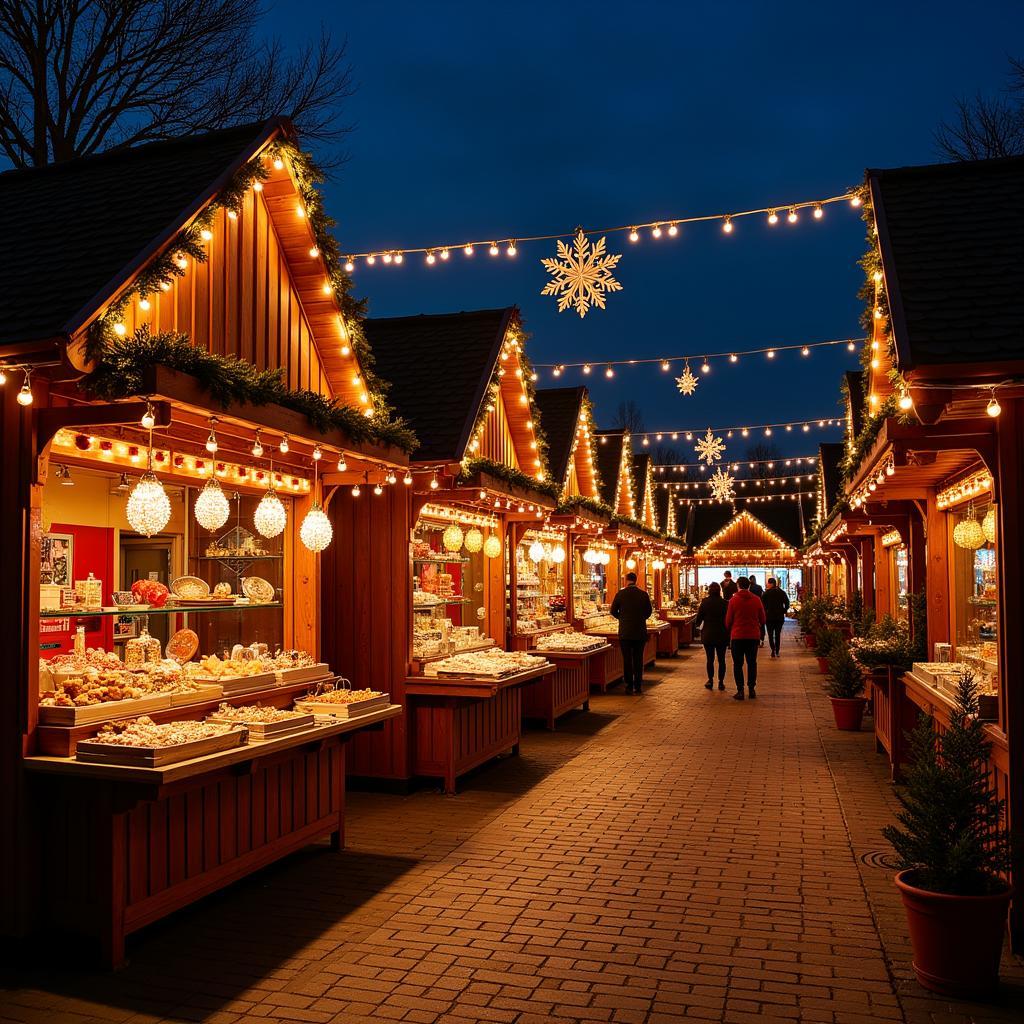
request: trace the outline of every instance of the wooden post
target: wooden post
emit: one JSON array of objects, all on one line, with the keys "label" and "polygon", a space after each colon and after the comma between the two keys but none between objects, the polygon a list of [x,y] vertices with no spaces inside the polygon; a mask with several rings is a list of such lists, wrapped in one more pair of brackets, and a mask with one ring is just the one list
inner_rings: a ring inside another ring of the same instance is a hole
[{"label": "wooden post", "polygon": [[924,535],[926,562],[925,569],[927,608],[928,658],[934,657],[935,642],[950,642],[951,632],[949,588],[951,567],[948,556],[948,513],[938,510],[934,488],[930,489],[927,498],[927,512]]},{"label": "wooden post", "polygon": [[[997,444],[995,469],[998,527],[996,550],[998,561],[998,625],[1000,696],[1000,723],[1008,738],[1008,823],[1012,832],[1019,832],[1024,825],[1024,687],[1020,686],[1024,673],[1024,641],[1020,627],[1024,620],[1024,602],[1018,581],[1024,578],[1024,541],[1020,527],[1024,509],[1021,468],[1024,464],[1024,399],[1015,398],[1004,402],[1001,416],[997,419]],[[1020,899],[1014,899],[1010,913],[1011,943],[1017,951],[1024,945],[1024,908]],[[1016,844],[1011,876],[1019,886],[1024,873],[1024,845]]]}]

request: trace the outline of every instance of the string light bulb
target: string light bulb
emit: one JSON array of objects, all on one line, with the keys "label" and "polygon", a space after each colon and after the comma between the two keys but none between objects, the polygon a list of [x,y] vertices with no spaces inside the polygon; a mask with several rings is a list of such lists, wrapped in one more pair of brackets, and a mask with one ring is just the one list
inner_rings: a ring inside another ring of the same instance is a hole
[{"label": "string light bulb", "polygon": [[2,367],[0,367],[0,386],[6,384],[7,380],[7,376]]},{"label": "string light bulb", "polygon": [[322,451],[319,445],[316,445],[312,453],[312,457],[314,461],[319,461],[322,457]]},{"label": "string light bulb", "polygon": [[351,258],[350,258],[345,261],[344,268],[347,273],[352,273],[355,268],[354,263]]},{"label": "string light bulb", "polygon": [[492,257],[499,255],[499,249],[496,242],[491,242],[489,249],[489,253]]},{"label": "string light bulb", "polygon": [[343,453],[339,457],[337,465],[337,470],[342,473],[346,472],[348,468],[346,459]]},{"label": "string light bulb", "polygon": [[440,257],[442,261],[447,261],[450,257],[450,253],[448,248],[443,248],[440,252]]},{"label": "string light bulb", "polygon": [[468,257],[474,255],[474,247],[470,244],[466,244],[463,248],[464,255]]},{"label": "string light bulb", "polygon": [[990,417],[995,418],[1001,414],[1001,407],[997,399],[995,389],[993,388],[991,397],[986,407],[986,412]]},{"label": "string light bulb", "polygon": [[726,215],[723,222],[722,227],[723,232],[728,234],[733,232],[733,225],[731,215]]},{"label": "string light bulb", "polygon": [[139,304],[140,309],[144,311],[148,311],[151,307],[150,299],[144,297],[140,299]]},{"label": "string light bulb", "polygon": [[769,211],[767,220],[770,225],[774,225],[778,223],[778,215],[776,210],[773,209]]},{"label": "string light bulb", "polygon": [[289,445],[287,437],[282,437],[279,443],[279,449],[280,453],[284,454],[288,453],[289,449]]},{"label": "string light bulb", "polygon": [[813,217],[816,219],[822,219],[823,215],[823,208],[820,203],[814,206],[813,213]]},{"label": "string light bulb", "polygon": [[148,430],[152,430],[155,425],[155,417],[151,403],[147,400],[146,405],[146,409],[140,421],[141,428]]},{"label": "string light bulb", "polygon": [[16,398],[17,402],[21,405],[26,407],[31,405],[34,400],[30,382],[30,370],[24,369],[24,378],[22,386]]},{"label": "string light bulb", "polygon": [[898,406],[900,410],[909,411],[913,406],[913,401],[908,390],[904,387],[900,393],[898,400]]},{"label": "string light bulb", "polygon": [[403,478],[403,484],[406,486],[411,486],[413,482],[413,478],[410,470],[407,469],[405,474]]},{"label": "string light bulb", "polygon": [[614,377],[614,371],[613,366],[609,364],[606,368],[605,375],[608,379]]},{"label": "string light bulb", "polygon": [[375,496],[381,496],[383,493],[383,488],[379,482],[374,485],[373,492]]},{"label": "string light bulb", "polygon": [[630,230],[629,237],[630,242],[635,243],[639,241],[639,234],[636,228],[632,227]]},{"label": "string light bulb", "polygon": [[700,369],[703,374],[709,374],[711,371],[711,367],[706,357],[705,357]]},{"label": "string light bulb", "polygon": [[433,474],[429,485],[431,490],[437,490],[439,487],[439,480],[438,482],[436,471]]},{"label": "string light bulb", "polygon": [[798,219],[798,215],[795,207],[790,207],[787,217],[787,221],[792,224],[796,223]]},{"label": "string light bulb", "polygon": [[679,229],[677,223],[671,223],[668,229],[668,235],[675,238],[678,234]]},{"label": "string light bulb", "polygon": [[660,238],[662,235],[662,229],[660,225],[656,224],[652,230],[652,236],[655,238]]},{"label": "string light bulb", "polygon": [[517,249],[516,244],[514,240],[510,240],[508,244],[506,252],[509,257],[513,257],[517,255]]},{"label": "string light bulb", "polygon": [[256,458],[261,458],[264,453],[264,449],[261,438],[261,430],[257,428],[254,442],[251,449],[252,455]]},{"label": "string light bulb", "polygon": [[206,450],[211,454],[215,454],[218,449],[218,443],[215,432],[216,418],[211,418],[210,422],[211,428],[205,444]]}]

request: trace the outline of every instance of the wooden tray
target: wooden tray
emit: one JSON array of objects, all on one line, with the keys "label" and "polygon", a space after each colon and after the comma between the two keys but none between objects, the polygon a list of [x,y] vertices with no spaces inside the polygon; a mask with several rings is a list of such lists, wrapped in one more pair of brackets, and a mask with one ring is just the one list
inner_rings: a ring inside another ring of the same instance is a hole
[{"label": "wooden tray", "polygon": [[324,663],[319,663],[312,665],[281,669],[274,671],[279,684],[289,684],[322,679],[329,677],[333,674],[328,664]]},{"label": "wooden tray", "polygon": [[75,726],[135,717],[171,707],[171,696],[167,694],[152,694],[144,697],[82,706],[47,706],[43,705],[39,707],[39,724],[46,725]]},{"label": "wooden tray", "polygon": [[158,767],[222,751],[243,745],[249,736],[246,727],[239,727],[223,734],[185,743],[162,747],[133,747],[104,743],[93,740],[81,741],[77,744],[75,758],[81,762],[117,764],[139,767]]},{"label": "wooden tray", "polygon": [[250,676],[228,677],[206,677],[199,674],[191,678],[201,683],[219,685],[222,689],[223,696],[228,697],[274,687],[279,684],[275,672],[266,672]]},{"label": "wooden tray", "polygon": [[389,706],[391,697],[385,693],[379,696],[352,702],[348,704],[333,704],[312,699],[306,700],[296,700],[294,704],[296,709],[311,714],[347,719],[356,717]]},{"label": "wooden tray", "polygon": [[311,729],[315,726],[314,716],[310,713],[271,723],[238,723],[233,720],[225,718],[220,718],[215,715],[208,717],[207,721],[213,723],[236,724],[243,724],[248,731],[249,742],[260,742],[274,739]]},{"label": "wooden tray", "polygon": [[184,692],[174,692],[170,694],[171,702],[171,707],[175,707],[217,699],[223,696],[223,689],[220,684],[204,683],[201,687]]}]

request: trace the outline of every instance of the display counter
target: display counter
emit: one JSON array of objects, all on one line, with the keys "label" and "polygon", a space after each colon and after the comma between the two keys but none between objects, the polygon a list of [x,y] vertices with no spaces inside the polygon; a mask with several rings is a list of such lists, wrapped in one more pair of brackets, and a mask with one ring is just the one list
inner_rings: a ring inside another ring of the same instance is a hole
[{"label": "display counter", "polygon": [[543,720],[549,730],[553,730],[557,719],[567,712],[576,708],[588,711],[591,685],[601,686],[606,676],[606,662],[615,655],[612,646],[607,643],[587,651],[568,651],[544,650],[544,654],[555,666],[556,672],[542,677],[523,688],[523,718]]},{"label": "display counter", "polygon": [[546,664],[499,678],[474,676],[411,676],[406,681],[405,689],[412,746],[412,771],[416,775],[443,779],[444,793],[455,794],[457,779],[472,769],[503,753],[518,754],[521,731],[523,688],[527,684],[556,672],[556,664]]},{"label": "display counter", "polygon": [[24,759],[37,829],[42,838],[40,925],[45,930],[83,934],[98,941],[103,962],[111,968],[123,964],[125,936],[320,838],[329,837],[333,850],[344,843],[344,744],[359,731],[378,727],[403,710],[392,705],[351,720],[339,720],[276,739],[245,745],[157,768],[79,762],[70,757],[34,756]]},{"label": "display counter", "polygon": [[656,639],[656,657],[676,657],[679,646],[679,630],[675,623],[665,620],[657,627],[648,625],[649,632],[653,633]]},{"label": "display counter", "polygon": [[673,613],[665,613],[665,620],[676,627],[677,633],[678,648],[685,648],[695,642],[693,624],[696,618],[696,612],[683,614]]}]

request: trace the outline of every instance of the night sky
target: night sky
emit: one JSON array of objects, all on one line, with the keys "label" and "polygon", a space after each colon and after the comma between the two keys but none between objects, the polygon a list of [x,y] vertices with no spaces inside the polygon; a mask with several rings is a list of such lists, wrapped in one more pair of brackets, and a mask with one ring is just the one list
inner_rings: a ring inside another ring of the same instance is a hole
[{"label": "night sky", "polygon": [[[935,162],[934,128],[959,96],[1004,87],[1008,52],[1024,52],[1024,4],[1006,3],[771,4],[398,2],[339,5],[302,3],[303,20],[296,22],[294,4],[275,3],[267,26],[289,39],[315,30],[318,17],[348,39],[359,89],[347,106],[349,161],[326,191],[343,251],[544,233],[750,208],[839,194],[862,180],[864,168]],[[795,227],[745,218],[728,237],[715,224],[686,227],[678,238],[630,244],[624,235],[609,235],[610,250],[624,253],[616,274],[625,289],[583,320],[538,293],[548,279],[538,260],[553,253],[554,243],[523,244],[516,259],[454,253],[449,263],[426,267],[420,255],[399,266],[358,267],[354,278],[375,316],[519,305],[532,336],[527,352],[536,363],[698,353],[857,336],[864,228],[858,212],[838,203],[817,223],[807,211]],[[669,430],[837,415],[839,372],[857,364],[845,347],[727,364],[720,363],[691,399],[679,397],[671,377],[656,367],[623,369],[609,382],[597,371],[589,379],[599,424],[607,426],[624,398],[641,403],[647,428]],[[775,436],[786,455],[805,454],[840,431]],[[540,386],[583,381],[576,371]],[[739,441],[726,457],[742,458]]]}]

